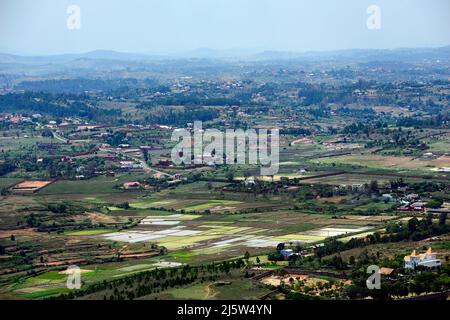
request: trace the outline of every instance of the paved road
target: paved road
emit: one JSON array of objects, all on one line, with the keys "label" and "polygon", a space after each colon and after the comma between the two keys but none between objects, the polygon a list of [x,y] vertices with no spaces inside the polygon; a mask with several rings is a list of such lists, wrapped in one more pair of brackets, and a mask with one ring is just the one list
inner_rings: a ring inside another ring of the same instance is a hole
[{"label": "paved road", "polygon": [[64,142],[62,143],[66,143],[70,140],[64,138],[56,133],[55,131],[52,131],[53,137],[58,140]]}]

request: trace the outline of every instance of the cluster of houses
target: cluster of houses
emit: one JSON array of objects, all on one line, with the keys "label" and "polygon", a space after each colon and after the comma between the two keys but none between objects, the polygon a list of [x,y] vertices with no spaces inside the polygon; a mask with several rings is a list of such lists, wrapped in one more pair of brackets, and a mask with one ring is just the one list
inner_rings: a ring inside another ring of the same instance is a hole
[{"label": "cluster of houses", "polygon": [[25,116],[20,114],[0,114],[0,121],[4,121],[8,122],[12,124],[31,123],[43,117],[42,116],[42,115],[38,113],[29,116]]},{"label": "cluster of houses", "polygon": [[[161,180],[167,182],[168,185],[171,185],[179,183],[187,179],[180,174],[168,175],[158,172],[151,177],[157,180]],[[136,181],[131,181],[123,183],[122,188],[125,190],[152,189],[152,186],[142,182]]]},{"label": "cluster of houses", "polygon": [[[399,197],[393,193],[385,193],[381,195],[382,200],[388,203],[388,202],[399,203],[400,205],[396,210],[400,212],[433,213],[450,213],[450,207],[448,204],[444,204],[444,208],[433,209],[426,207],[427,202],[421,200],[418,194],[412,193]],[[333,188],[333,193],[336,195],[340,195],[345,194],[351,192],[364,192],[367,186],[363,184],[354,184],[348,185],[342,184]]]},{"label": "cluster of houses", "polygon": [[[431,247],[424,253],[418,254],[414,249],[411,254],[404,257],[404,269],[414,270],[418,267],[423,267],[431,270],[435,270],[439,268],[442,264],[440,259],[438,259],[436,254],[433,252]],[[296,253],[291,249],[284,249],[279,251],[284,260],[289,260],[293,256],[302,254]],[[391,275],[394,271],[394,269],[388,268],[381,268],[379,273],[386,275]]]},{"label": "cluster of houses", "polygon": [[421,201],[418,194],[408,194],[402,198],[393,201],[400,201],[401,205],[396,210],[400,212],[404,212],[439,213],[450,213],[450,209],[446,207],[448,205],[444,203],[444,207],[444,208],[440,208],[436,209],[432,208],[427,208],[426,205],[427,204],[425,201]]}]

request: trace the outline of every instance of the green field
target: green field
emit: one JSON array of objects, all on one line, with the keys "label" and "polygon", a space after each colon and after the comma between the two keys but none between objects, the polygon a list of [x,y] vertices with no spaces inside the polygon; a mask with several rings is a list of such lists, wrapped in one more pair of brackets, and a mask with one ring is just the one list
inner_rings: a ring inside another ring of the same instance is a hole
[{"label": "green field", "polygon": [[91,229],[93,230],[89,230],[73,231],[67,232],[64,234],[71,236],[87,236],[104,234],[113,232],[116,230],[110,229]]},{"label": "green field", "polygon": [[227,200],[210,200],[206,202],[201,204],[189,206],[184,209],[186,211],[200,211],[210,209],[217,206],[229,206],[238,204],[243,203],[239,201]]},{"label": "green field", "polygon": [[133,181],[144,176],[143,174],[131,173],[127,174],[121,174],[114,177],[99,176],[88,180],[60,180],[43,189],[38,193],[41,195],[64,194],[84,194],[88,195],[106,193],[120,193],[124,191],[113,187],[122,185],[125,181]]}]

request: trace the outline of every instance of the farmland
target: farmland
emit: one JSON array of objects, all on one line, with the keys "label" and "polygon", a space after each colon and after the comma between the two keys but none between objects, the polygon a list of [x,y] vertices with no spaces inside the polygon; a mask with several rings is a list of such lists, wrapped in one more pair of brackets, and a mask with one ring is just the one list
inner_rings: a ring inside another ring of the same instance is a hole
[{"label": "farmland", "polygon": [[[128,61],[77,59],[58,72],[56,62],[25,64],[33,73],[23,70],[0,76],[0,274],[0,299],[101,299],[108,300],[201,299],[205,300],[262,299],[298,300],[321,299],[393,299],[448,292],[450,180],[450,120],[448,110],[450,84],[447,54],[437,60],[438,53],[422,55],[420,59],[406,58],[405,63],[385,62],[380,51],[373,62],[355,54],[355,59],[344,56],[316,60],[303,59],[255,60],[166,59],[142,61],[136,57]],[[370,291],[366,290],[367,266],[382,266],[387,290]],[[232,145],[220,145],[222,134],[240,132],[248,136]],[[426,256],[431,266],[413,271],[406,262]],[[79,272],[80,289],[70,289],[71,272]],[[177,133],[191,137],[177,142]],[[208,134],[219,134],[207,144]],[[257,133],[257,146],[250,140]],[[269,166],[276,170],[263,174]],[[13,70],[22,64],[8,66]]]},{"label": "farmland", "polygon": [[[64,268],[69,264],[81,265],[81,275],[84,286],[94,285],[105,280],[125,278],[161,268],[178,268],[185,265],[198,266],[216,261],[225,261],[249,254],[254,264],[256,256],[263,263],[262,270],[276,270],[288,264],[280,262],[276,265],[264,258],[281,243],[290,247],[307,247],[319,245],[332,238],[347,242],[354,238],[363,238],[386,230],[386,224],[404,219],[393,211],[392,204],[381,201],[375,202],[363,192],[333,191],[334,186],[368,185],[376,179],[380,188],[387,188],[398,173],[405,174],[405,180],[416,183],[426,180],[419,175],[435,166],[446,166],[445,156],[432,160],[413,159],[409,157],[379,156],[354,154],[309,160],[310,155],[328,154],[328,149],[312,145],[308,149],[295,145],[282,151],[281,157],[286,159],[279,174],[273,177],[261,179],[256,176],[238,176],[232,181],[207,181],[211,173],[205,175],[205,180],[188,181],[168,188],[125,190],[120,186],[127,181],[141,181],[153,176],[148,172],[117,173],[114,177],[100,176],[85,180],[68,180],[60,179],[30,195],[21,196],[13,195],[4,196],[0,217],[3,229],[0,233],[0,244],[8,248],[13,256],[20,246],[32,247],[35,253],[21,266],[2,260],[4,273],[1,294],[26,299],[42,299],[70,293],[65,286]],[[233,271],[214,280],[171,289],[157,294],[143,295],[139,299],[232,299],[234,290],[238,290],[245,298],[256,299],[269,294],[269,286],[278,286],[271,280],[257,285],[242,276],[241,272]],[[235,185],[247,185],[248,181],[269,185],[290,182],[290,186],[281,192],[256,193],[229,187]],[[366,174],[346,172],[334,174],[334,169],[341,166],[345,169],[357,166],[359,170],[368,170]],[[303,198],[305,191],[332,190],[320,197]],[[23,180],[17,178],[2,178],[3,186],[11,186]],[[34,263],[34,271],[31,275],[25,264]],[[20,228],[25,224],[34,223],[32,228]],[[38,214],[30,216],[29,211],[32,207]],[[223,177],[227,174],[219,171],[216,176]],[[361,215],[375,211],[376,215]],[[301,174],[295,173],[301,169],[306,170]],[[317,281],[309,285],[318,285]]]}]

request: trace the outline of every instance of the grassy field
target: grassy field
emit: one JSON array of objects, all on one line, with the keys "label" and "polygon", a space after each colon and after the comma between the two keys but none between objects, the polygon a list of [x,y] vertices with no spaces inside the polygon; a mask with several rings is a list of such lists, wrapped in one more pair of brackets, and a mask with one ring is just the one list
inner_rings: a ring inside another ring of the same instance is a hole
[{"label": "grassy field", "polygon": [[193,300],[255,300],[270,292],[268,288],[254,283],[243,277],[241,272],[234,270],[228,275],[222,275],[218,281],[209,281],[202,283],[196,283],[178,288],[172,288],[164,291],[158,294],[153,294],[140,298],[140,300],[167,299],[184,300],[184,299]]},{"label": "grassy field", "polygon": [[119,186],[127,181],[132,181],[146,176],[144,174],[132,173],[124,173],[126,174],[121,174],[114,177],[99,176],[88,180],[79,180],[75,181],[67,180],[60,180],[39,192],[40,195],[65,194],[86,194],[115,193],[119,193],[124,191],[113,187],[115,186]]},{"label": "grassy field", "polygon": [[243,202],[238,201],[228,200],[210,200],[206,202],[196,205],[189,206],[184,209],[186,211],[201,211],[213,208],[213,207],[222,206],[230,206],[242,203]]},{"label": "grassy field", "polygon": [[5,188],[11,187],[11,186],[24,179],[16,178],[0,178],[0,189]]},{"label": "grassy field", "polygon": [[349,166],[366,167],[366,168],[387,170],[396,171],[426,172],[430,173],[431,169],[449,165],[450,167],[450,157],[442,157],[435,159],[421,159],[404,156],[386,156],[370,154],[352,154],[350,155],[339,156],[315,160],[316,163],[329,164],[339,164]]},{"label": "grassy field", "polygon": [[93,229],[91,230],[72,231],[64,233],[70,236],[88,236],[104,234],[112,232],[114,232],[114,230],[110,229]]}]

